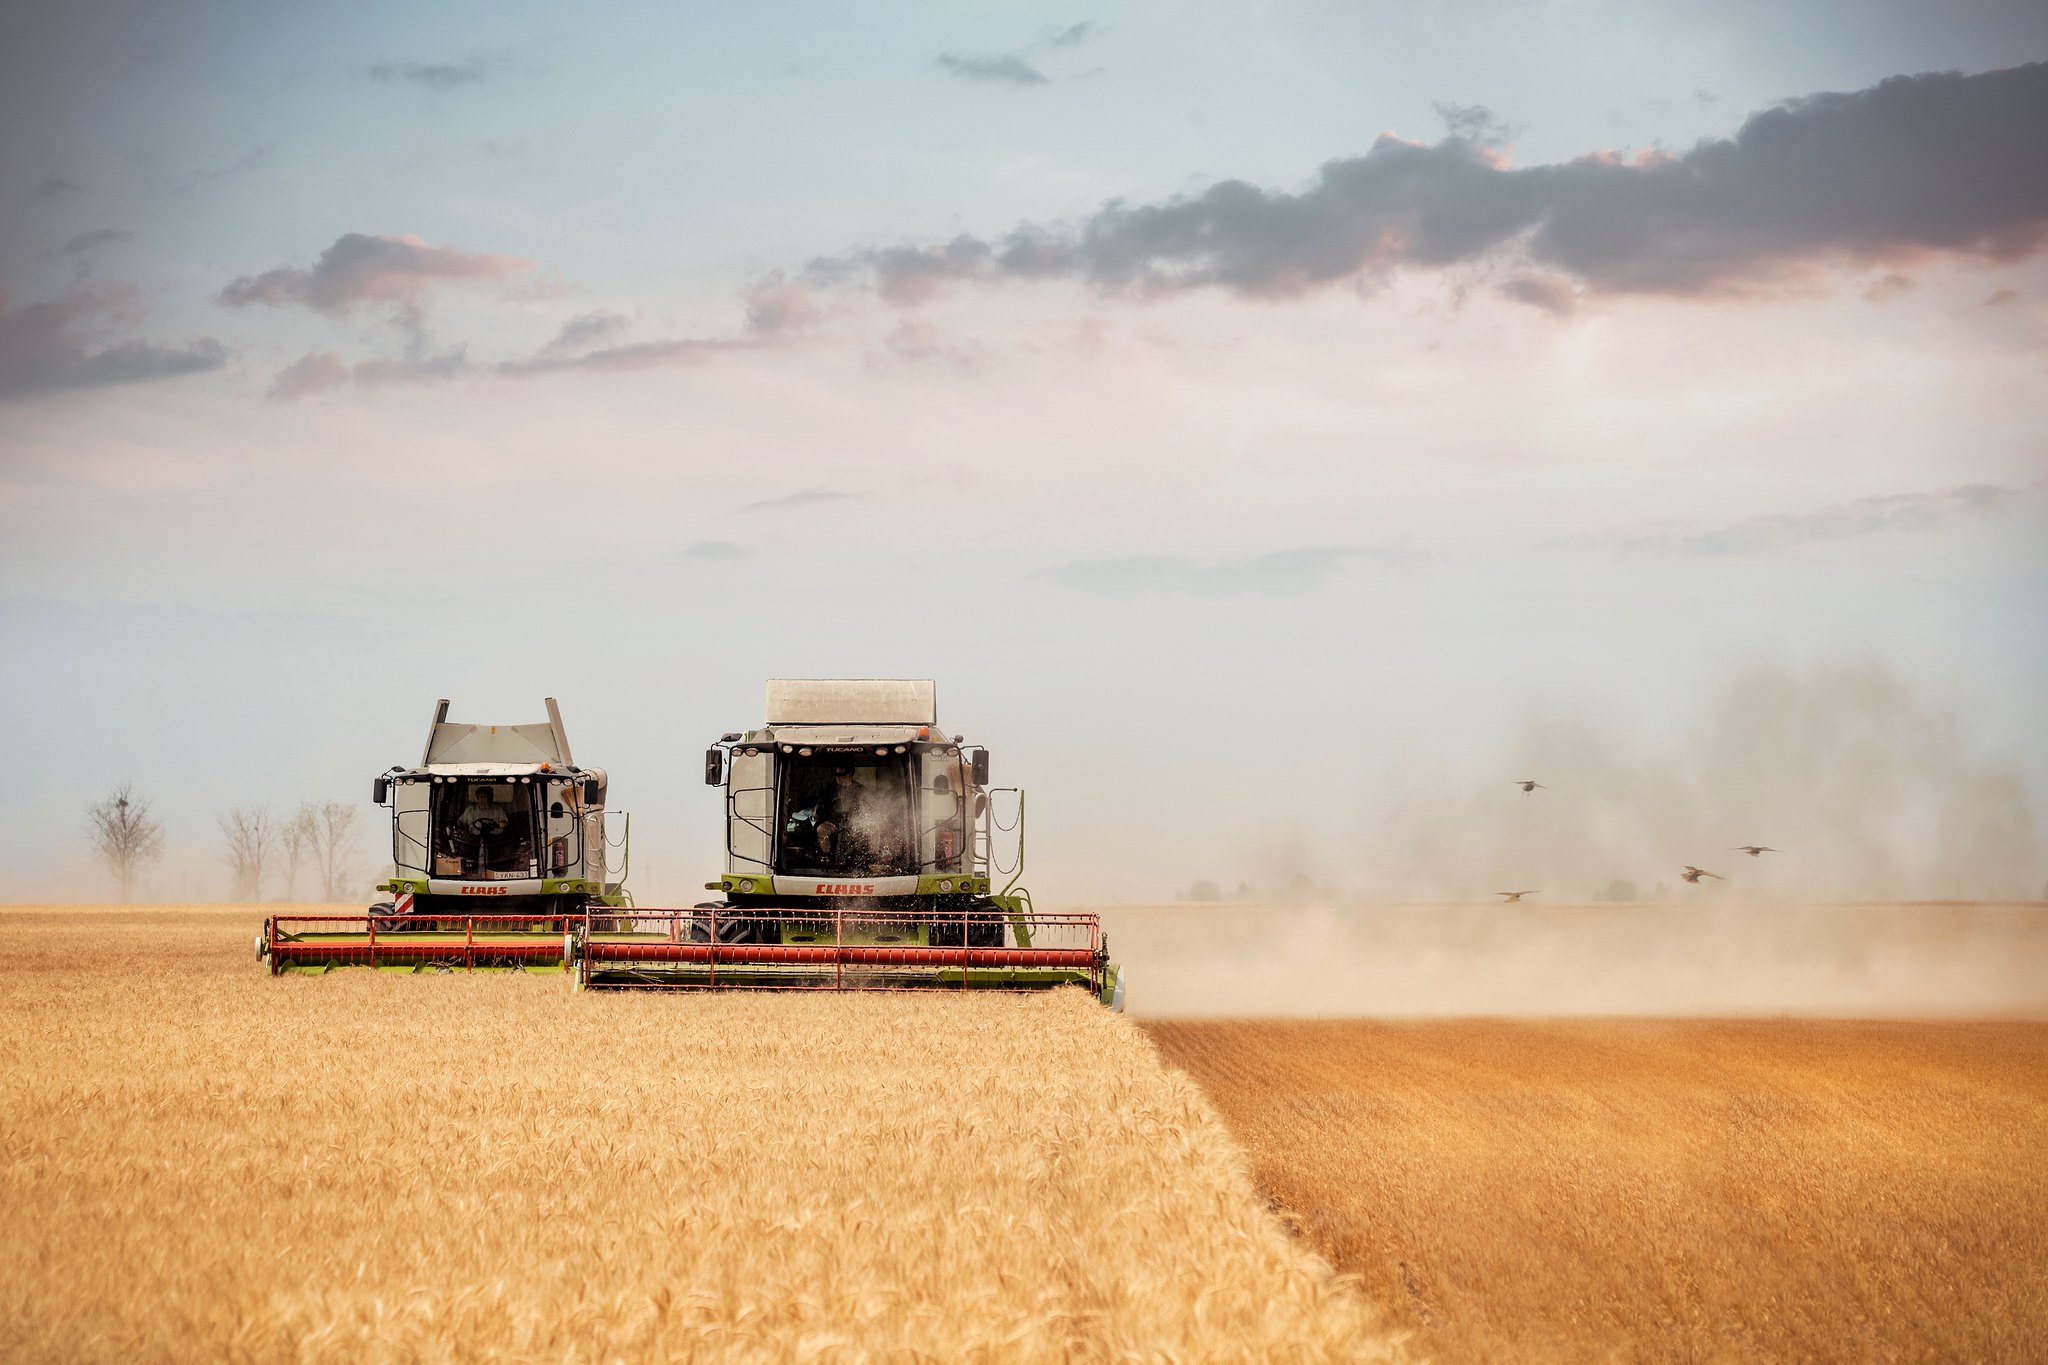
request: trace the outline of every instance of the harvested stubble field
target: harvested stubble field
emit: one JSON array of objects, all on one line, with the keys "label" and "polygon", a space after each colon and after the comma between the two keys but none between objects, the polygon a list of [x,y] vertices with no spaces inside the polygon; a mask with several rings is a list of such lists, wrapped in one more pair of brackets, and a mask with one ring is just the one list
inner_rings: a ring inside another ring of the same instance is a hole
[{"label": "harvested stubble field", "polygon": [[1416,1334],[1416,1351],[1451,1360],[1582,1360],[2039,1361],[2048,1357],[2048,1024],[2023,1022],[1305,1021],[1150,1023],[1165,1058],[1196,1077],[1252,1152],[1261,1189],[1293,1215],[1309,1240]]},{"label": "harvested stubble field", "polygon": [[1372,1359],[1393,1353],[1367,1301],[1291,1238],[1252,1187],[1244,1158],[1191,1081],[1163,1068],[1139,1030],[1073,991],[1038,998],[572,995],[561,978],[360,974],[270,980],[249,953],[259,909],[20,907],[0,910],[0,1191],[9,1225],[0,1245],[0,1357],[25,1360],[1025,1360]]}]

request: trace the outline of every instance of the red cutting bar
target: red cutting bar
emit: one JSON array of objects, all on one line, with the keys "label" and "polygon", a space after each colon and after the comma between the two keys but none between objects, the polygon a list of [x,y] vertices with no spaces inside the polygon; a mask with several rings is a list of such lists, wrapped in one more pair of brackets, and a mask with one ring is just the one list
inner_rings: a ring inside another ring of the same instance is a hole
[{"label": "red cutting bar", "polygon": [[330,962],[359,965],[380,963],[425,962],[466,963],[480,957],[487,960],[517,959],[522,961],[561,962],[563,949],[561,941],[550,936],[537,943],[457,942],[409,942],[387,938],[373,943],[299,942],[277,942],[272,949],[274,962]]},{"label": "red cutting bar", "polygon": [[586,959],[595,963],[658,962],[722,965],[823,965],[941,967],[1037,967],[1091,969],[1096,955],[1088,948],[974,948],[911,946],[689,943],[590,940],[583,946]]}]

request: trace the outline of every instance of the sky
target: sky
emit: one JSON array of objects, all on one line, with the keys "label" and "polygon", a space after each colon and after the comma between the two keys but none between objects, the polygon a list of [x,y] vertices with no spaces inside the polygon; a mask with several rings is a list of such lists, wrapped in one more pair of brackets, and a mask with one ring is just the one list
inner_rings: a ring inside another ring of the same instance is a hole
[{"label": "sky", "polygon": [[1577,896],[1623,882],[1650,893],[1741,842],[1805,845],[1715,894],[2040,895],[2048,868],[2048,9],[1971,4],[586,5],[11,4],[0,17],[0,683],[25,781],[0,798],[0,897],[88,899],[108,892],[84,845],[85,804],[132,780],[167,822],[153,896],[221,896],[221,812],[334,798],[363,803],[365,885],[377,867],[369,778],[413,756],[437,696],[462,720],[527,722],[558,696],[579,762],[605,766],[633,823],[641,899],[686,898],[719,867],[718,803],[697,779],[705,743],[758,721],[767,676],[933,676],[945,725],[993,748],[998,779],[1029,787],[1032,884],[1056,899],[1166,898],[1195,883],[1460,898],[1527,876]]}]

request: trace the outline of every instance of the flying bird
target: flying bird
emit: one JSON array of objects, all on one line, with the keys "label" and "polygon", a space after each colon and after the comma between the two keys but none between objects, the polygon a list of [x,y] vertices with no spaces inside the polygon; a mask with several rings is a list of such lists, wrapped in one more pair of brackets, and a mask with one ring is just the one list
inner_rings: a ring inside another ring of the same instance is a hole
[{"label": "flying bird", "polygon": [[1686,882],[1696,884],[1704,877],[1726,880],[1719,875],[1690,865],[1686,865],[1681,875]]},{"label": "flying bird", "polygon": [[1524,895],[1534,894],[1538,892],[1531,890],[1523,891],[1498,891],[1494,893],[1504,898],[1504,903],[1518,903]]},{"label": "flying bird", "polygon": [[1511,780],[1513,784],[1519,786],[1525,794],[1531,792],[1544,785],[1534,780]]},{"label": "flying bird", "polygon": [[1739,846],[1731,850],[1743,852],[1754,858],[1765,852],[1774,852],[1781,851],[1767,846]]}]

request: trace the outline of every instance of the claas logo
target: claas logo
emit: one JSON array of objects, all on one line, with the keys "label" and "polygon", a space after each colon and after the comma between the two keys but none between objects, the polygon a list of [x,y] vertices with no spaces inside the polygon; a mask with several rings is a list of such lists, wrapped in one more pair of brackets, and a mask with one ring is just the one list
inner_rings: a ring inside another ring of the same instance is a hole
[{"label": "claas logo", "polygon": [[819,883],[814,886],[814,894],[827,895],[863,895],[874,894],[874,884]]}]

